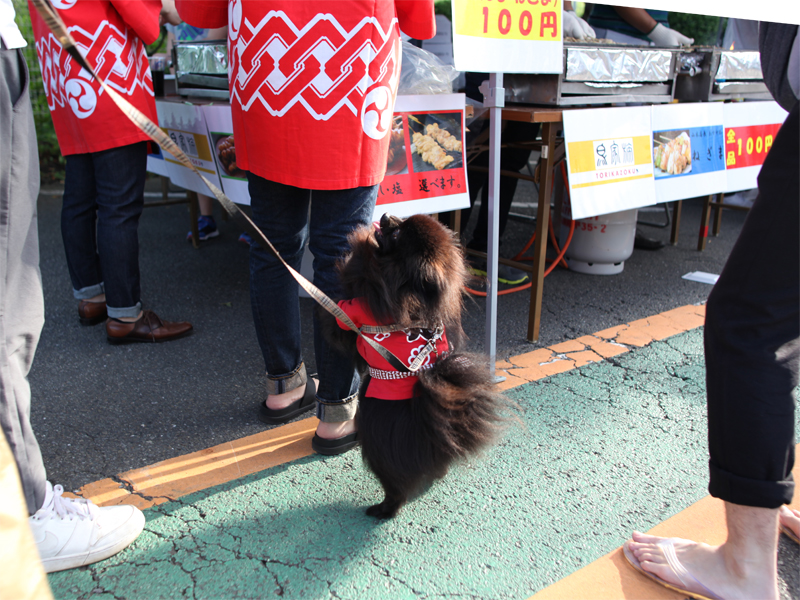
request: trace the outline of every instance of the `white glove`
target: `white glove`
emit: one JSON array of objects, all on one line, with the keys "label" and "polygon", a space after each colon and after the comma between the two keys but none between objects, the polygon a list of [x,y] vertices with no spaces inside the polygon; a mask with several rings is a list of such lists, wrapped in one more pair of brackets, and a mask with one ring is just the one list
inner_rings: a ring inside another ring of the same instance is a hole
[{"label": "white glove", "polygon": [[586,21],[576,15],[575,11],[563,11],[563,28],[564,36],[571,37],[578,39],[595,38],[597,33],[590,27]]},{"label": "white glove", "polygon": [[666,27],[659,23],[648,35],[649,39],[657,46],[664,47],[676,47],[684,45],[688,46],[694,43],[694,39],[685,36],[676,30]]}]

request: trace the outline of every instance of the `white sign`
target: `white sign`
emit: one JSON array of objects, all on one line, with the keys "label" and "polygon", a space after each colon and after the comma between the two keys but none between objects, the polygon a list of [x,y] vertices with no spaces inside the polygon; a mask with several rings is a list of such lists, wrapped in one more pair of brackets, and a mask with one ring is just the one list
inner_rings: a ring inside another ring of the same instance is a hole
[{"label": "white sign", "polygon": [[569,172],[570,200],[573,219],[579,219],[651,205],[656,203],[653,175],[652,145],[650,107],[627,107],[563,111],[564,131]]},{"label": "white sign", "polygon": [[158,145],[152,142],[151,147],[154,151],[147,156],[147,170],[148,172],[163,176],[168,177],[167,165],[164,159],[164,153]]},{"label": "white sign", "polygon": [[[156,101],[159,125],[190,159],[196,168],[212,183],[218,187],[221,185],[214,160],[212,156],[202,107],[185,102]],[[163,153],[169,178],[176,186],[211,196],[211,192],[204,182],[191,170],[167,153]]]}]

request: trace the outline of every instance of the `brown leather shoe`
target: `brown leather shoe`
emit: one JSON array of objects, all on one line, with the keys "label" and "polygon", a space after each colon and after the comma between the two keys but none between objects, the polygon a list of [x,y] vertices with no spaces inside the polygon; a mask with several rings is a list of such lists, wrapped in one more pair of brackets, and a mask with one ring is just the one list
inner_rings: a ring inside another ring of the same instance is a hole
[{"label": "brown leather shoe", "polygon": [[190,334],[193,329],[191,324],[187,322],[174,322],[162,321],[153,311],[145,310],[136,322],[128,323],[110,317],[106,323],[107,337],[110,343],[115,344],[133,342],[143,342],[150,343],[171,341]]},{"label": "brown leather shoe", "polygon": [[80,300],[78,308],[79,318],[81,325],[95,325],[103,321],[107,318],[107,308],[105,302],[89,302],[85,300]]}]

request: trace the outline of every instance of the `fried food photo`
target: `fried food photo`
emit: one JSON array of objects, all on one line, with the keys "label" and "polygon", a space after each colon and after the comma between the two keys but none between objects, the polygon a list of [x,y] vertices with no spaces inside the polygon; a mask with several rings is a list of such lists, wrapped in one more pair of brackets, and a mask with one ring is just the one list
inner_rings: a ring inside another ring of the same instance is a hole
[{"label": "fried food photo", "polygon": [[216,145],[220,163],[228,175],[235,177],[245,177],[245,173],[238,166],[236,162],[236,155],[235,144],[233,135],[229,135],[220,139]]},{"label": "fried food photo", "polygon": [[666,173],[670,175],[678,175],[687,172],[691,167],[691,142],[687,132],[683,132],[675,138],[667,141],[662,138],[662,142],[658,144],[654,150],[654,166]]}]

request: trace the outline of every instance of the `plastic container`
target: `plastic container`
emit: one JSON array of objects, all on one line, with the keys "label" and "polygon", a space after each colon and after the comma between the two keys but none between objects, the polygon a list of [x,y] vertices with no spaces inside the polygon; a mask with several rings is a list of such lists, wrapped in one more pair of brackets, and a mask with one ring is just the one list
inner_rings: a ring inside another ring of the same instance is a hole
[{"label": "plastic container", "polygon": [[[575,229],[571,243],[565,254],[569,269],[581,273],[600,275],[611,275],[621,273],[624,268],[624,262],[632,254],[636,233],[637,209],[633,209],[575,221]],[[560,243],[564,244],[569,231],[570,215],[563,215],[560,233]]]}]

